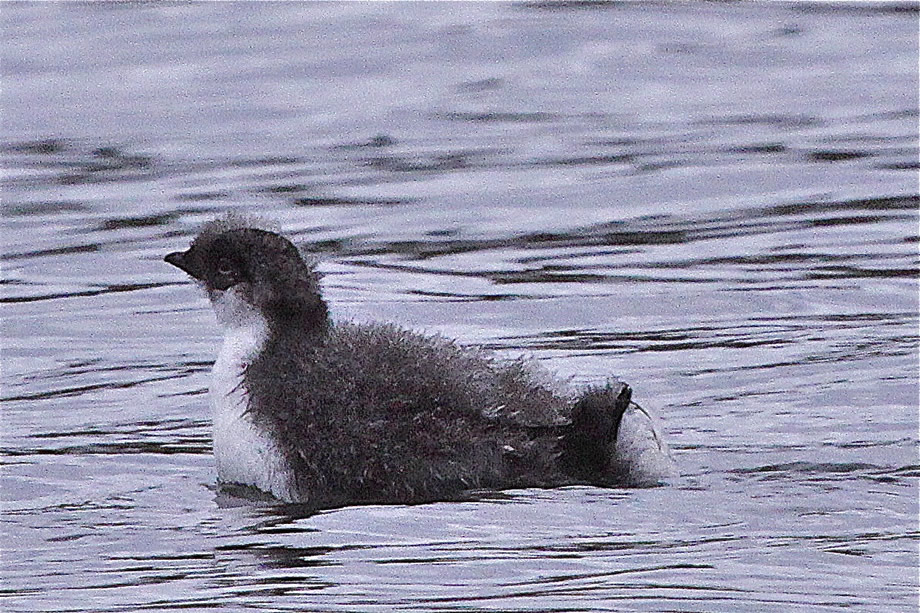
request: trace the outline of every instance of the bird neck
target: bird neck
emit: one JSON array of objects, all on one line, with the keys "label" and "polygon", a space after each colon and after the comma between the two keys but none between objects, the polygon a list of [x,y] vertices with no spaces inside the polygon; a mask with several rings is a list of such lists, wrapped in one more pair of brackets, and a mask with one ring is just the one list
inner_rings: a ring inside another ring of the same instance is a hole
[{"label": "bird neck", "polygon": [[325,302],[318,294],[312,294],[298,299],[287,299],[276,301],[267,310],[267,322],[270,336],[283,342],[289,343],[293,342],[311,344],[321,343],[329,331],[330,324],[328,310]]}]

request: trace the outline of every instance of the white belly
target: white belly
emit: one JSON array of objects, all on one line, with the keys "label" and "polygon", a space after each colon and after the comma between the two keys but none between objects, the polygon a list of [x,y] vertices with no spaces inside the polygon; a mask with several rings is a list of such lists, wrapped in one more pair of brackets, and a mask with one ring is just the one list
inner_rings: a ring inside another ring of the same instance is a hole
[{"label": "white belly", "polygon": [[250,322],[246,325],[226,327],[222,347],[213,367],[210,392],[213,426],[213,443],[218,479],[224,482],[251,486],[270,493],[281,500],[293,502],[295,497],[290,471],[276,444],[265,432],[255,427],[248,412],[248,395],[242,380],[243,371],[260,349],[265,339],[265,327],[262,322]]},{"label": "white belly", "polygon": [[662,434],[656,417],[633,404],[624,413],[615,445],[614,452],[618,468],[625,473],[630,484],[640,486],[652,486],[677,476],[676,466],[667,443]]}]

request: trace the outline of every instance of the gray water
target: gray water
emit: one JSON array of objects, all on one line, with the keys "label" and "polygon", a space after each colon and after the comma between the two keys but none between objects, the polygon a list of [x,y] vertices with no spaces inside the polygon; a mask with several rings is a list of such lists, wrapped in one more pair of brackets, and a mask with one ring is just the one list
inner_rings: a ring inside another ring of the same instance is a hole
[{"label": "gray water", "polygon": [[[314,611],[909,611],[918,607],[918,15],[916,3],[462,4],[2,3],[2,72],[2,559],[0,609],[7,611],[269,610]],[[635,399],[661,417],[681,473],[667,486],[647,489],[571,488],[506,492],[466,503],[352,507],[306,516],[289,507],[234,497],[216,489],[205,390],[220,334],[199,290],[160,258],[186,246],[200,223],[229,210],[259,214],[317,254],[335,318],[390,320],[511,355],[528,354],[577,385],[619,376],[633,386]]]}]

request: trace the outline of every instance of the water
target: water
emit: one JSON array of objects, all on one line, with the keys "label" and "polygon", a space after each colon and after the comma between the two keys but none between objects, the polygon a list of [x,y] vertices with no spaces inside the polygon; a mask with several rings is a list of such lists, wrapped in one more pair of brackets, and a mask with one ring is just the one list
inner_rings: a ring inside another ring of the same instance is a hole
[{"label": "water", "polygon": [[[2,591],[3,611],[273,610],[606,611],[907,611],[918,607],[918,20],[916,4],[376,4],[31,4],[2,5],[3,120]],[[528,353],[579,384],[616,374],[632,384],[637,401],[660,414],[682,473],[669,487],[634,490],[575,488],[507,492],[470,503],[345,508],[304,517],[293,509],[216,492],[205,391],[219,335],[206,302],[161,256],[186,246],[199,223],[227,210],[259,213],[318,254],[336,318],[388,319],[511,354]]]}]

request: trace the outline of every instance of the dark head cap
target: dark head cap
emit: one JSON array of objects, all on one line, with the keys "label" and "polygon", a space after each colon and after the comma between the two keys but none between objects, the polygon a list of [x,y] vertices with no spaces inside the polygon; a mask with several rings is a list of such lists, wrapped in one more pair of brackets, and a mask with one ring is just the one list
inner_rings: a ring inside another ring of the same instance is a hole
[{"label": "dark head cap", "polygon": [[240,297],[259,309],[271,324],[277,324],[326,328],[327,310],[320,294],[318,275],[292,243],[277,233],[252,227],[238,227],[224,219],[206,225],[186,251],[170,253],[163,260],[179,268],[201,283],[213,299],[225,291],[235,287]]}]

